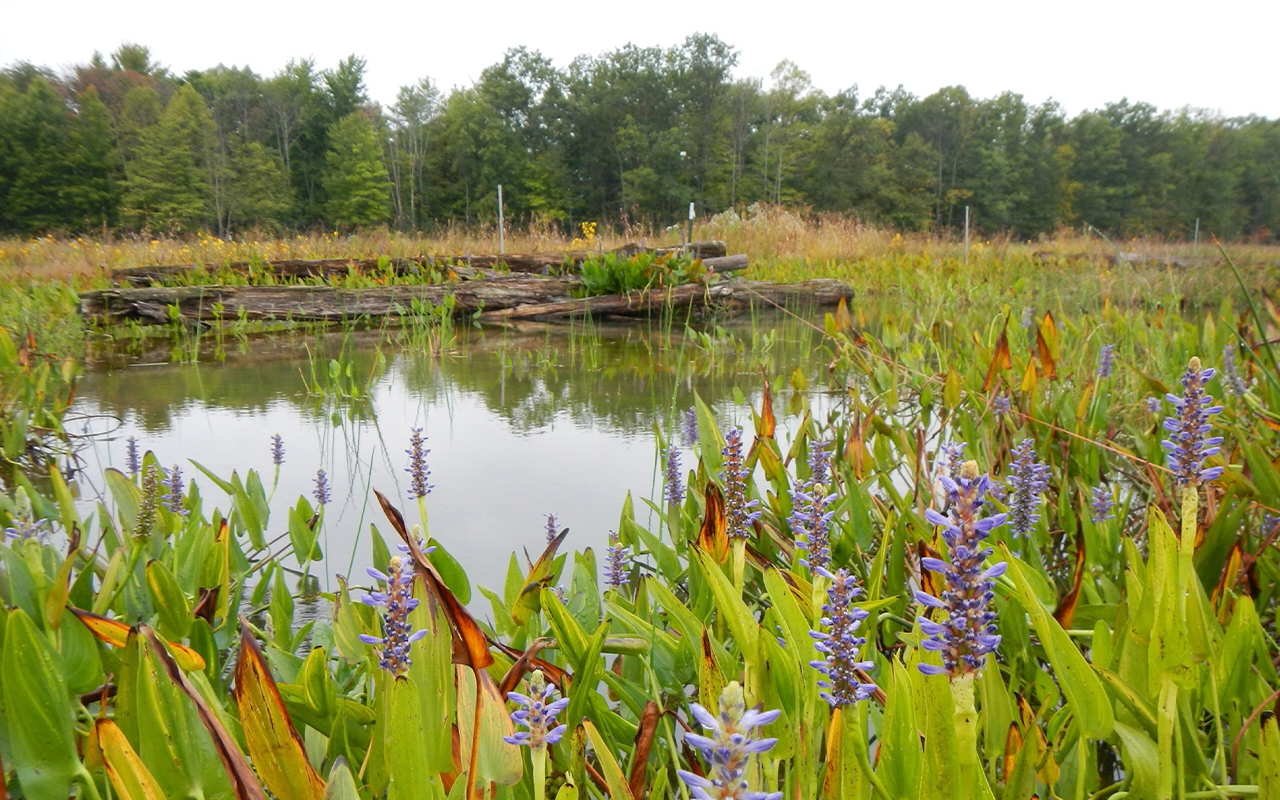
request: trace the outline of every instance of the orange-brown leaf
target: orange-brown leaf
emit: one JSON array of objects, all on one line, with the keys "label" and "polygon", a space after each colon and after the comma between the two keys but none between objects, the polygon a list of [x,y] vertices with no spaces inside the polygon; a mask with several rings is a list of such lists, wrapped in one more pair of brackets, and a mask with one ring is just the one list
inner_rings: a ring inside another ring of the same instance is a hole
[{"label": "orange-brown leaf", "polygon": [[1012,367],[1012,362],[1007,333],[1008,316],[1006,316],[1004,326],[996,344],[982,387],[984,393],[990,391],[996,380],[1001,369],[1008,369]]},{"label": "orange-brown leaf", "polygon": [[727,534],[727,520],[723,495],[717,484],[709,480],[705,491],[706,511],[699,535],[699,546],[706,552],[712,555],[718,563],[723,564],[728,559],[729,545]]},{"label": "orange-brown leaf", "polygon": [[1004,756],[1003,757],[1003,778],[1007,781],[1012,774],[1016,763],[1017,757],[1023,745],[1023,738],[1020,730],[1016,722],[1011,722],[1007,731]]},{"label": "orange-brown leaf", "polygon": [[[100,616],[68,605],[68,610],[74,615],[100,640],[113,646],[122,648],[126,646],[130,630],[129,626],[120,621]],[[165,644],[173,653],[178,665],[185,671],[199,671],[205,669],[206,663],[203,657],[196,651],[185,645],[164,640]]]},{"label": "orange-brown leaf", "polygon": [[513,691],[526,673],[535,669],[542,671],[547,680],[559,687],[563,694],[566,690],[566,683],[567,674],[564,670],[537,657],[537,653],[552,642],[545,638],[537,638],[523,652],[502,643],[491,641],[490,643],[504,653],[515,660],[512,666],[504,676],[498,687],[499,695],[506,698],[508,692]]},{"label": "orange-brown leaf", "polygon": [[774,438],[776,429],[776,419],[774,411],[770,383],[765,375],[762,403],[760,425],[756,435],[761,438]]},{"label": "orange-brown leaf", "polygon": [[[1231,588],[1235,586],[1238,579],[1243,561],[1243,552],[1241,543],[1238,538],[1232,545],[1220,578],[1212,594],[1211,602],[1215,605],[1221,603],[1227,595]],[[1219,609],[1220,618],[1226,616],[1226,605]]]},{"label": "orange-brown leaf", "polygon": [[1053,614],[1055,618],[1063,628],[1070,628],[1078,605],[1085,568],[1086,549],[1082,521],[1077,517],[1077,529],[1075,537],[1076,551],[1076,561],[1072,589],[1061,598]]},{"label": "orange-brown leaf", "polygon": [[281,800],[319,800],[324,794],[325,782],[310,764],[303,741],[292,722],[260,648],[246,621],[241,618],[241,641],[236,671],[234,692],[248,749],[259,774],[270,791]]},{"label": "orange-brown leaf", "polygon": [[660,708],[652,701],[648,701],[642,713],[634,742],[633,758],[628,781],[632,796],[637,800],[643,800],[647,793],[647,767],[657,723],[661,716]]},{"label": "orange-brown leaf", "polygon": [[1036,351],[1041,364],[1041,375],[1051,380],[1057,380],[1055,357],[1053,353],[1056,348],[1057,336],[1056,327],[1051,312],[1047,312],[1037,332]]}]

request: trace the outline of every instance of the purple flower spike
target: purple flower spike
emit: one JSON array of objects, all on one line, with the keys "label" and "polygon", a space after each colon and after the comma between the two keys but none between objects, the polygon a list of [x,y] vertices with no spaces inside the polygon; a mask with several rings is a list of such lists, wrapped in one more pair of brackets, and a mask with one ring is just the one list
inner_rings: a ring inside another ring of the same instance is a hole
[{"label": "purple flower spike", "polygon": [[684,500],[684,489],[682,481],[680,458],[680,451],[675,445],[671,445],[668,449],[665,460],[665,467],[664,496],[667,502],[673,505],[678,505]]},{"label": "purple flower spike", "polygon": [[131,477],[137,477],[141,469],[141,460],[139,442],[135,437],[130,436],[127,440],[126,459],[126,467]]},{"label": "purple flower spike", "polygon": [[1097,369],[1097,376],[1100,378],[1109,378],[1112,374],[1115,344],[1104,344],[1101,349]]},{"label": "purple flower spike", "polygon": [[182,508],[184,493],[184,483],[179,465],[175,465],[167,474],[165,484],[167,490],[162,504],[175,514],[183,515],[187,512]]},{"label": "purple flower spike", "polygon": [[628,574],[630,570],[631,552],[630,548],[621,544],[617,533],[611,531],[609,535],[609,544],[606,550],[606,565],[605,582],[608,587],[619,590],[628,585],[629,581]]},{"label": "purple flower spike", "polygon": [[274,434],[271,438],[272,443],[271,448],[272,461],[275,466],[280,466],[284,463],[285,451],[282,436],[278,434]]},{"label": "purple flower spike", "polygon": [[685,446],[691,448],[697,445],[699,440],[698,429],[698,421],[697,412],[695,407],[691,407],[684,412],[682,423],[682,438]]},{"label": "purple flower spike", "polygon": [[1145,399],[1145,406],[1148,413],[1153,414],[1159,414],[1162,408],[1162,402],[1160,398],[1153,396]]},{"label": "purple flower spike", "polygon": [[567,729],[566,724],[554,725],[556,718],[569,704],[569,698],[556,699],[557,691],[554,685],[546,682],[542,671],[534,671],[529,682],[531,695],[509,692],[507,698],[522,707],[511,713],[511,718],[516,724],[528,727],[528,731],[520,731],[503,739],[509,744],[528,746],[534,750],[558,743]]},{"label": "purple flower spike", "polygon": [[1091,518],[1093,522],[1098,523],[1105,521],[1113,517],[1112,510],[1115,504],[1114,498],[1110,489],[1100,484],[1092,490],[1091,501],[1091,507],[1092,511]]},{"label": "purple flower spike", "polygon": [[976,461],[964,462],[958,479],[942,478],[949,494],[950,514],[949,520],[936,513],[929,515],[932,522],[941,518],[944,524],[943,537],[950,552],[950,563],[935,559],[924,559],[924,568],[944,576],[946,584],[940,598],[916,591],[916,599],[926,607],[948,612],[948,618],[940,623],[922,616],[917,619],[927,638],[921,643],[925,649],[941,653],[944,667],[922,664],[918,667],[925,675],[946,674],[953,677],[981,670],[986,654],[996,651],[1001,639],[994,624],[995,614],[989,607],[994,595],[994,579],[1003,574],[1006,565],[1003,561],[986,569],[984,562],[994,551],[984,544],[992,529],[1004,523],[1006,515],[1002,514],[981,518],[985,495],[991,486],[989,476],[979,474]]},{"label": "purple flower spike", "polygon": [[1007,482],[1010,528],[1014,537],[1026,538],[1039,519],[1040,496],[1048,489],[1049,466],[1037,460],[1033,439],[1024,439],[1012,452],[1013,457]]},{"label": "purple flower spike", "polygon": [[1205,437],[1211,429],[1210,417],[1221,412],[1223,406],[1211,406],[1212,397],[1204,392],[1205,385],[1216,374],[1213,368],[1202,369],[1199,358],[1192,357],[1182,379],[1184,394],[1180,397],[1170,394],[1165,398],[1175,406],[1178,416],[1165,418],[1163,426],[1171,435],[1161,443],[1168,452],[1167,464],[1182,487],[1195,487],[1219,477],[1224,471],[1223,467],[1203,468],[1205,459],[1219,452],[1223,437]]},{"label": "purple flower spike", "polygon": [[1011,399],[1007,396],[1002,394],[996,396],[993,401],[993,407],[994,413],[998,416],[1003,416],[1009,413],[1011,409]]},{"label": "purple flower spike", "polygon": [[383,636],[360,635],[361,642],[378,647],[379,666],[396,676],[405,674],[411,665],[410,645],[427,635],[427,629],[411,630],[408,614],[418,606],[419,601],[412,596],[413,568],[400,556],[393,556],[390,560],[386,574],[370,567],[367,572],[372,578],[386,583],[386,590],[370,592],[361,596],[360,600],[367,605],[385,609],[383,621]]},{"label": "purple flower spike", "polygon": [[557,514],[553,512],[545,515],[546,521],[544,531],[545,529],[547,543],[550,544],[559,534],[559,528],[560,524],[557,518]]},{"label": "purple flower spike", "polygon": [[750,473],[744,464],[742,430],[735,427],[726,434],[726,446],[722,452],[725,457],[722,474],[725,485],[725,501],[727,521],[727,534],[730,539],[744,540],[751,537],[750,529],[755,520],[760,516],[760,512],[751,511],[759,504],[756,500],[747,501],[747,481]]},{"label": "purple flower spike", "polygon": [[433,487],[428,482],[430,471],[426,463],[426,455],[431,451],[424,447],[425,439],[422,435],[422,428],[411,428],[410,448],[405,451],[410,457],[410,466],[405,469],[411,476],[409,499],[417,499],[427,496]]},{"label": "purple flower spike", "polygon": [[735,681],[726,686],[719,699],[719,713],[714,715],[697,703],[691,703],[692,716],[712,735],[685,734],[685,742],[699,750],[710,765],[709,776],[705,777],[679,769],[678,776],[691,790],[691,795],[700,800],[781,800],[782,792],[769,793],[750,790],[747,773],[751,755],[767,751],[776,745],[776,738],[757,738],[758,729],[776,720],[781,711],[747,710],[742,687]]},{"label": "purple flower spike", "polygon": [[1243,397],[1247,392],[1249,387],[1247,381],[1241,376],[1237,356],[1237,346],[1231,342],[1224,346],[1222,353],[1222,374],[1221,379],[1224,394],[1229,397]]},{"label": "purple flower spike", "polygon": [[859,682],[858,670],[868,671],[874,666],[874,662],[858,660],[860,650],[866,643],[865,637],[857,636],[856,632],[869,613],[852,604],[853,600],[862,594],[861,588],[856,585],[855,578],[844,568],[833,575],[824,569],[819,572],[831,581],[828,591],[828,602],[823,605],[821,623],[830,632],[810,631],[810,636],[815,639],[815,649],[825,657],[809,663],[826,677],[817,683],[825,690],[819,694],[834,708],[846,706],[868,698],[876,688],[874,684]]},{"label": "purple flower spike", "polygon": [[791,492],[793,507],[788,523],[795,539],[795,549],[807,551],[807,557],[799,562],[815,571],[826,570],[830,565],[829,528],[834,512],[826,510],[832,496],[828,491],[828,483],[830,479],[830,463],[829,442],[816,440],[812,443],[809,458],[810,476]]},{"label": "purple flower spike", "polygon": [[319,468],[314,482],[315,486],[313,494],[318,504],[322,506],[328,504],[331,500],[331,494],[328,479],[325,470]]}]

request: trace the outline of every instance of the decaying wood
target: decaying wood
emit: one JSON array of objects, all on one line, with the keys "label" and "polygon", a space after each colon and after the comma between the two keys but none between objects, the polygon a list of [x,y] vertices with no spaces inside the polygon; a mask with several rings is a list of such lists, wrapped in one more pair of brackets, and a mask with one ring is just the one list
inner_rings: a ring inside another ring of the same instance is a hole
[{"label": "decaying wood", "polygon": [[551,320],[585,316],[642,316],[667,308],[712,306],[730,311],[773,305],[829,307],[854,294],[848,284],[828,279],[785,284],[733,281],[711,284],[690,284],[669,289],[578,299],[572,297],[581,280],[574,277],[505,276],[443,284],[346,289],[323,286],[223,286],[124,288],[87,292],[80,295],[81,314],[102,323],[136,320],[154,324],[171,324],[173,307],[181,319],[190,323],[248,320],[340,321],[362,317],[404,316],[413,313],[414,301],[438,305],[453,296],[455,315],[481,312],[480,321]]},{"label": "decaying wood", "polygon": [[225,286],[161,287],[91,291],[80,295],[81,314],[105,322],[140,320],[150,323],[170,324],[170,307],[176,305],[182,318],[189,321],[237,320],[241,316],[253,320],[339,321],[367,315],[374,317],[410,314],[414,300],[438,304],[453,295],[457,314],[473,313],[481,309],[500,309],[522,304],[569,300],[576,278],[506,276],[500,278],[443,284],[346,289],[323,286]]},{"label": "decaying wood", "polygon": [[734,272],[747,269],[749,262],[748,256],[744,254],[736,254],[736,255],[721,257],[703,259],[703,265],[709,272],[720,273]]},{"label": "decaying wood", "polygon": [[807,305],[821,307],[837,305],[841,299],[852,299],[853,291],[849,285],[832,278],[783,284],[739,281],[711,285],[691,284],[668,289],[514,306],[503,309],[487,310],[478,316],[481,322],[506,322],[520,320],[550,320],[590,316],[645,316],[664,309],[711,306],[731,311],[754,307],[760,308],[772,306],[793,307]]},{"label": "decaying wood", "polygon": [[[111,279],[117,285],[148,286],[174,280],[204,270],[211,272],[226,270],[240,274],[262,273],[277,278],[327,278],[344,276],[351,272],[372,273],[382,269],[377,258],[357,259],[285,259],[253,264],[244,260],[223,265],[161,265],[112,270]],[[576,268],[587,258],[600,252],[595,250],[572,251],[526,254],[432,254],[389,260],[384,268],[399,276],[413,275],[449,265],[456,265],[473,269],[503,267],[515,273],[545,273],[569,264]],[[724,258],[727,252],[725,242],[713,241],[693,242],[687,249],[696,256],[705,259]],[[662,255],[682,251],[682,247],[643,248],[638,244],[631,243],[607,252],[623,254],[646,252]]]}]

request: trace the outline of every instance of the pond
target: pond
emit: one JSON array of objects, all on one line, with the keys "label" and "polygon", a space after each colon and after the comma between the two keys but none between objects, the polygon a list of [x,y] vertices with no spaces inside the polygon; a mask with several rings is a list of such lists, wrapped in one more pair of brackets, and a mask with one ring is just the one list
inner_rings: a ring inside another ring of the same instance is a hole
[{"label": "pond", "polygon": [[[475,584],[502,590],[510,554],[526,549],[534,559],[545,545],[545,515],[554,512],[569,532],[566,548],[604,547],[629,491],[642,524],[650,513],[642,498],[660,498],[663,468],[657,436],[669,440],[697,393],[725,426],[752,427],[750,406],[759,409],[764,370],[773,382],[780,433],[798,425],[800,409],[827,407],[827,364],[833,356],[822,344],[820,317],[777,314],[698,331],[632,324],[530,325],[512,329],[459,328],[451,345],[438,357],[396,343],[387,332],[369,331],[206,341],[178,356],[198,354],[197,363],[172,363],[167,345],[149,353],[98,343],[93,367],[81,378],[68,429],[86,435],[85,476],[98,476],[106,467],[124,468],[129,436],[166,466],[179,465],[185,477],[198,476],[206,504],[228,508],[229,501],[192,463],[197,462],[222,478],[256,469],[269,490],[274,476],[270,437],[281,435],[286,453],[272,498],[268,536],[284,533],[289,507],[313,491],[317,470],[324,469],[333,488],[320,539],[326,561],[310,568],[324,589],[334,589],[334,572],[362,581],[371,560],[370,523],[393,537],[371,491],[376,488],[401,507],[412,524],[418,517],[409,493],[407,448],[414,427],[425,434],[433,488],[427,499],[431,533],[463,564]],[[90,511],[103,489],[81,478],[81,499]],[[697,466],[685,447],[684,469]]]}]

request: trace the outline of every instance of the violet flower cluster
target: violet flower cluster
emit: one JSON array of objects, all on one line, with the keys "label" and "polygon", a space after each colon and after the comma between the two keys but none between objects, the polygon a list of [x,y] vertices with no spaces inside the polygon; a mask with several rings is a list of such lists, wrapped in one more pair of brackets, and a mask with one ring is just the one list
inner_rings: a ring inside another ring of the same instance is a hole
[{"label": "violet flower cluster", "polygon": [[139,442],[135,437],[130,436],[127,440],[126,455],[126,469],[131,477],[137,477],[141,469],[141,460]]},{"label": "violet flower cluster", "polygon": [[132,535],[136,538],[144,537],[150,534],[155,523],[161,500],[162,477],[160,468],[153,463],[149,463],[142,471],[139,506]]},{"label": "violet flower cluster", "polygon": [[563,711],[570,702],[568,698],[556,698],[557,691],[554,685],[547,682],[541,671],[533,671],[530,680],[530,695],[509,691],[506,698],[522,706],[510,715],[513,722],[526,727],[528,731],[519,731],[503,738],[508,744],[527,746],[535,750],[559,743],[567,729],[567,724],[555,725],[557,715]]},{"label": "violet flower cluster", "polygon": [[1049,466],[1036,458],[1033,439],[1025,439],[1012,450],[1013,459],[1009,467],[1009,475],[1006,481],[1007,485],[1010,529],[1014,537],[1027,538],[1040,517],[1039,510],[1041,502],[1040,497],[1048,488]]},{"label": "violet flower cluster", "polygon": [[750,537],[750,529],[755,520],[760,516],[760,512],[751,510],[759,504],[757,500],[747,500],[747,482],[749,472],[744,463],[742,443],[742,429],[735,427],[730,430],[726,437],[726,445],[722,452],[725,457],[722,473],[725,485],[725,502],[727,521],[727,534],[730,539],[744,540]]},{"label": "violet flower cluster", "polygon": [[826,570],[830,564],[829,526],[834,512],[826,510],[832,498],[827,489],[830,478],[830,463],[829,442],[815,439],[811,444],[809,456],[809,477],[791,492],[792,512],[788,519],[789,526],[795,538],[795,549],[807,551],[807,558],[800,559],[800,563],[816,572]]},{"label": "violet flower cluster", "polygon": [[169,510],[176,514],[186,514],[183,508],[184,484],[179,465],[175,465],[167,473],[164,483],[167,490],[162,504]]},{"label": "violet flower cluster", "polygon": [[280,466],[284,463],[285,455],[285,450],[281,434],[274,434],[271,438],[271,453],[273,465]]},{"label": "violet flower cluster", "polygon": [[401,556],[392,556],[385,574],[371,567],[367,571],[369,576],[385,583],[386,589],[365,594],[359,599],[367,605],[384,608],[383,637],[362,634],[358,637],[366,644],[378,646],[379,666],[396,676],[405,674],[411,665],[410,645],[427,635],[427,629],[412,630],[407,616],[418,606],[419,601],[412,596],[413,570]]},{"label": "violet flower cluster", "polygon": [[1115,344],[1104,344],[1101,349],[1097,369],[1097,374],[1098,378],[1108,378],[1112,376]]},{"label": "violet flower cluster", "polygon": [[1209,418],[1223,410],[1222,406],[1211,406],[1212,397],[1205,393],[1205,385],[1216,374],[1213,368],[1202,368],[1199,358],[1192,357],[1181,381],[1185,391],[1181,397],[1171,394],[1165,398],[1175,406],[1177,416],[1165,418],[1163,426],[1170,436],[1161,443],[1168,452],[1167,464],[1182,487],[1195,487],[1219,477],[1224,471],[1223,467],[1204,468],[1205,459],[1219,452],[1223,437],[1205,437],[1211,430]]},{"label": "violet flower cluster", "polygon": [[425,437],[422,437],[422,428],[411,428],[410,448],[405,451],[410,457],[410,466],[405,469],[411,475],[409,498],[413,500],[427,496],[433,487],[428,481],[430,471],[426,463],[426,456],[430,451],[424,447]]},{"label": "violet flower cluster", "polygon": [[765,752],[777,745],[777,738],[757,738],[759,729],[780,717],[780,710],[765,711],[746,708],[742,687],[735,681],[726,686],[719,699],[719,713],[714,715],[698,703],[691,703],[692,715],[711,735],[685,733],[685,742],[700,751],[711,767],[707,778],[684,770],[677,771],[680,778],[691,790],[691,795],[699,800],[781,800],[783,792],[751,791],[746,776],[751,756]]},{"label": "violet flower cluster", "polygon": [[678,505],[684,500],[684,489],[682,479],[679,449],[673,444],[667,450],[665,462],[664,496],[667,502],[673,505]]},{"label": "violet flower cluster", "polygon": [[609,543],[606,549],[605,582],[608,587],[615,589],[620,589],[629,583],[628,574],[630,570],[631,552],[630,547],[621,544],[617,532],[610,531],[608,539]]},{"label": "violet flower cluster", "polygon": [[1011,399],[1006,395],[1001,394],[996,396],[993,401],[993,411],[998,416],[1003,416],[1009,413],[1011,409]]},{"label": "violet flower cluster", "polygon": [[1112,512],[1115,502],[1112,491],[1103,485],[1098,485],[1091,492],[1091,518],[1093,522],[1098,523],[1111,519],[1113,516]]},{"label": "violet flower cluster", "polygon": [[1145,407],[1147,412],[1151,414],[1158,414],[1162,409],[1162,402],[1160,398],[1153,396],[1145,399]]},{"label": "violet flower cluster", "polygon": [[546,536],[547,544],[552,543],[559,534],[559,523],[556,512],[552,512],[545,515],[546,520],[544,529]]},{"label": "violet flower cluster", "polygon": [[953,677],[981,670],[986,654],[996,651],[1001,639],[994,624],[995,614],[990,608],[994,593],[994,580],[1005,572],[1008,564],[1003,561],[984,569],[984,562],[994,551],[984,543],[993,529],[1005,522],[1006,514],[981,517],[985,495],[991,486],[990,477],[979,474],[976,461],[964,462],[959,478],[942,477],[950,502],[949,517],[930,508],[925,515],[932,524],[943,526],[942,534],[950,554],[950,563],[936,558],[922,558],[922,567],[945,577],[946,587],[938,598],[918,590],[914,597],[923,605],[946,613],[947,618],[939,623],[920,615],[918,621],[927,638],[922,642],[923,648],[941,653],[943,666],[921,664],[917,666],[925,675],[946,674]]},{"label": "violet flower cluster", "polygon": [[960,468],[963,462],[963,455],[968,443],[963,442],[943,443],[939,448],[937,459],[939,463],[938,474],[945,474],[954,479],[959,475]]},{"label": "violet flower cluster", "polygon": [[682,434],[683,444],[687,447],[691,448],[697,445],[699,440],[697,411],[695,407],[690,407],[684,413],[682,421]]},{"label": "violet flower cluster", "polygon": [[817,682],[825,690],[819,693],[833,708],[846,706],[868,698],[876,688],[874,684],[860,682],[858,672],[871,670],[875,664],[870,661],[859,661],[860,650],[866,643],[866,638],[857,635],[857,630],[869,612],[852,604],[853,600],[863,593],[848,570],[843,568],[833,575],[824,569],[818,572],[830,580],[827,602],[823,604],[821,624],[826,630],[811,630],[810,635],[815,641],[815,648],[824,658],[809,663],[826,677]]},{"label": "violet flower cluster", "polygon": [[312,493],[318,504],[322,506],[328,504],[331,500],[331,493],[328,478],[324,469],[319,469],[314,481],[315,487]]},{"label": "violet flower cluster", "polygon": [[12,519],[12,525],[3,530],[7,538],[23,541],[30,539],[41,540],[51,531],[50,522],[46,519],[36,519],[30,499],[24,487],[19,486],[14,494],[15,508],[11,515]]},{"label": "violet flower cluster", "polygon": [[1222,377],[1223,391],[1226,396],[1241,397],[1248,391],[1248,384],[1241,375],[1237,357],[1237,346],[1231,342],[1224,346],[1222,353]]}]

